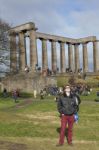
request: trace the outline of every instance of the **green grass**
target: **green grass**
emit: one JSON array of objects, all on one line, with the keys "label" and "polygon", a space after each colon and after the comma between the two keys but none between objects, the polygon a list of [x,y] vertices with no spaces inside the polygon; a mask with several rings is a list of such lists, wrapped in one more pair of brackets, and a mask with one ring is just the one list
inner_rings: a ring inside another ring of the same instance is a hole
[{"label": "green grass", "polygon": [[86,96],[81,95],[80,97],[82,101],[83,100],[94,101],[95,99],[99,99],[99,97],[97,97],[97,93],[96,95],[97,91],[99,91],[99,88],[93,88],[93,90],[90,95]]},{"label": "green grass", "polygon": [[59,87],[63,87],[65,84],[68,84],[68,80],[69,78],[64,76],[62,77],[58,77],[57,75],[56,80],[57,78],[57,83]]},{"label": "green grass", "polygon": [[[87,84],[92,87],[94,87],[94,88],[98,86],[99,79],[98,81],[96,78],[96,76],[87,76],[85,80],[77,77],[75,77],[76,81],[75,79],[76,83],[83,83]],[[66,85],[64,84],[68,84],[68,82],[71,77],[69,76],[60,76],[62,77],[58,76],[56,77],[58,86],[61,86],[59,87]]]},{"label": "green grass", "polygon": [[[10,145],[11,147],[11,142],[19,144],[19,143],[24,144],[26,145],[28,150],[47,150],[45,149],[52,150],[57,149],[55,145],[58,141],[59,135],[58,130],[60,127],[60,121],[59,114],[57,111],[57,104],[54,100],[54,96],[49,96],[51,97],[47,97],[43,100],[40,100],[39,96],[37,99],[33,100],[31,97],[32,101],[33,102],[29,105],[22,107],[16,107],[16,105],[20,104],[25,100],[19,99],[19,103],[14,103],[13,99],[9,98],[3,99],[5,98],[0,98],[0,140],[5,142],[4,144],[0,144],[1,145],[0,149],[6,148],[4,149],[7,149]],[[73,138],[74,142],[74,146],[73,149],[76,150],[76,149],[83,150],[98,150],[99,146],[99,103],[95,102],[94,103],[96,89],[88,96],[81,96],[82,102],[80,106],[79,116],[79,120],[78,124],[74,124],[74,134]],[[65,149],[69,150],[71,148],[66,144],[66,140],[65,139],[65,144],[61,149],[65,150]],[[8,145],[6,144],[7,142],[8,140]]]}]

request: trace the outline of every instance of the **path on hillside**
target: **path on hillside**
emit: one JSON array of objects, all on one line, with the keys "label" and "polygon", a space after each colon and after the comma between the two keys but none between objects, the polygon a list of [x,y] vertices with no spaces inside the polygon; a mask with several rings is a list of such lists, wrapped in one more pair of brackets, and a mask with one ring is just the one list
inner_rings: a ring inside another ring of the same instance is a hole
[{"label": "path on hillside", "polygon": [[[3,111],[12,110],[16,110],[27,107],[28,106],[35,102],[39,103],[40,101],[44,102],[45,100],[44,98],[44,100],[40,100],[31,98],[32,99],[28,98],[24,98],[26,99],[21,99],[19,103],[19,99],[15,104],[15,105],[10,107],[2,108]],[[81,101],[81,105],[84,104],[88,105],[86,104],[93,104],[91,105],[96,104],[97,104],[98,106],[99,102],[86,100],[82,100],[84,101]],[[56,105],[57,105],[57,104],[55,101]],[[46,100],[46,101],[47,101],[48,100]]]},{"label": "path on hillside", "polygon": [[14,107],[17,108],[22,108],[29,105],[33,103],[33,100],[31,99],[25,99],[23,100],[22,101],[22,102],[15,105]]},{"label": "path on hillside", "polygon": [[[52,149],[57,150],[56,144],[58,139],[56,138],[50,139],[52,138],[46,138],[32,137],[34,138],[29,138],[29,140],[31,140],[33,144],[34,145],[31,145],[36,147],[36,149],[33,149],[33,146],[32,149],[28,147],[31,147],[27,144],[29,143],[22,144],[24,143],[9,141],[6,141],[0,140],[0,150],[37,150],[37,149],[40,150],[44,150],[52,148]],[[94,147],[94,150],[98,150],[98,144],[99,142],[97,141],[93,141],[89,140],[91,141],[83,140],[74,140],[73,142],[74,146],[72,147],[68,147],[67,143],[64,143],[64,147],[63,145],[62,150],[65,150],[67,146],[67,150],[69,150],[73,148],[75,150],[78,148],[81,148],[87,145],[89,145],[89,149],[90,147]],[[47,143],[45,146],[45,142]],[[39,144],[40,146],[38,146]],[[39,147],[41,146],[41,148]]]},{"label": "path on hillside", "polygon": [[18,143],[6,141],[0,141],[0,150],[28,150],[27,147],[27,145],[25,144]]},{"label": "path on hillside", "polygon": [[[20,108],[24,108],[26,106],[30,105],[34,102],[39,102],[41,100],[31,99],[26,99],[22,100],[22,102],[15,105],[14,107],[18,109]],[[99,104],[99,102],[86,100],[84,100],[80,103],[83,104]],[[42,101],[43,101],[43,100],[42,99]]]}]

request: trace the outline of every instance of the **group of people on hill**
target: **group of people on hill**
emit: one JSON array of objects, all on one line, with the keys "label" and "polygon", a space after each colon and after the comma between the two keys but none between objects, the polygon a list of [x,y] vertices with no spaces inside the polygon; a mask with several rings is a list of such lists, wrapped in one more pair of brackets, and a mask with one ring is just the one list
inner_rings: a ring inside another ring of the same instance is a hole
[{"label": "group of people on hill", "polygon": [[[57,101],[57,98],[58,96],[63,94],[64,90],[65,87],[51,86],[48,86],[44,87],[44,88],[40,90],[39,94],[41,99],[44,99],[47,95],[51,95],[56,96],[55,100]],[[90,95],[90,94],[92,90],[93,89],[89,86],[85,84],[77,84],[75,85],[71,85],[71,92],[77,94],[78,95],[82,95],[86,96]],[[34,98],[38,98],[37,97],[38,94],[36,89],[34,89],[33,94],[34,94]]]},{"label": "group of people on hill", "polygon": [[[11,92],[12,98],[13,98],[16,103],[19,96],[20,96],[19,91],[18,89],[13,89]],[[9,96],[8,92],[6,88],[4,88],[3,91],[3,97],[5,98]]]},{"label": "group of people on hill", "polygon": [[72,92],[77,94],[86,96],[90,95],[90,94],[92,90],[92,89],[89,85],[85,84],[79,84],[71,86],[71,88]]},{"label": "group of people on hill", "polygon": [[[86,96],[90,95],[90,94],[92,90],[92,88],[86,84],[74,84],[76,85],[71,85],[71,92],[73,93],[77,93],[75,94]],[[64,87],[59,87],[58,91],[60,94],[63,93],[64,89]]]}]

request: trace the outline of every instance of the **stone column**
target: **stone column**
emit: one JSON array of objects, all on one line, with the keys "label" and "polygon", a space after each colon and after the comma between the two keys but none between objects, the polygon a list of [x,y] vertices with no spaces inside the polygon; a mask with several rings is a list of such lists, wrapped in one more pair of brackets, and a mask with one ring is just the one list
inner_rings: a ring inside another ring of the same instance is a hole
[{"label": "stone column", "polygon": [[20,49],[19,54],[19,65],[20,71],[24,71],[26,64],[26,54],[25,43],[24,34],[25,33],[21,32],[19,34],[19,51]]},{"label": "stone column", "polygon": [[93,42],[93,68],[94,72],[97,72],[98,70],[98,53],[97,46],[97,42]]},{"label": "stone column", "polygon": [[56,72],[57,68],[57,62],[56,49],[56,42],[54,41],[51,42],[52,54],[52,71]]},{"label": "stone column", "polygon": [[12,72],[16,72],[17,66],[17,58],[16,45],[16,34],[14,33],[12,33],[8,36],[10,36],[10,71]]},{"label": "stone column", "polygon": [[70,43],[68,43],[68,66],[73,72],[73,53],[72,44]]},{"label": "stone column", "polygon": [[35,71],[36,64],[38,64],[37,59],[38,61],[37,56],[37,50],[36,39],[36,35],[35,30],[31,30],[30,33],[30,65],[33,72]]},{"label": "stone column", "polygon": [[60,69],[61,73],[64,73],[65,71],[65,43],[61,42],[60,45]]},{"label": "stone column", "polygon": [[87,47],[87,43],[83,43],[83,72],[88,72],[88,56]]},{"label": "stone column", "polygon": [[75,59],[75,71],[77,74],[79,67],[79,46],[80,45],[76,44],[74,46]]},{"label": "stone column", "polygon": [[47,51],[47,42],[44,38],[42,41],[42,69],[47,69],[48,65]]}]

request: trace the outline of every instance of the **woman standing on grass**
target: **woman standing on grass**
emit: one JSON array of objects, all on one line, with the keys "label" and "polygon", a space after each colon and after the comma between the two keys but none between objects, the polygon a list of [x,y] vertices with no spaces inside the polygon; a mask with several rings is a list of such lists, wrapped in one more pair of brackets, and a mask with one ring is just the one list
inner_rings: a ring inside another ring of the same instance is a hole
[{"label": "woman standing on grass", "polygon": [[74,115],[76,112],[76,100],[74,96],[71,92],[70,86],[66,86],[64,90],[63,96],[60,97],[58,101],[57,107],[59,112],[61,116],[61,128],[59,142],[56,146],[62,146],[64,143],[65,130],[68,123],[68,130],[67,137],[67,141],[69,145],[72,145],[72,133],[74,121]]}]

